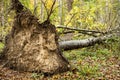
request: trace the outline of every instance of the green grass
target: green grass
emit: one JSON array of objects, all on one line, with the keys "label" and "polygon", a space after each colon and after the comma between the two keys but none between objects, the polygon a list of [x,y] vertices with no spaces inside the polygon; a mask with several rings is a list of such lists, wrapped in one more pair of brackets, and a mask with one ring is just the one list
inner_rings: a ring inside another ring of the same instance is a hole
[{"label": "green grass", "polygon": [[[77,68],[78,69],[77,74],[73,74],[74,76],[77,75],[78,75],[75,79],[75,80],[79,79],[77,80],[82,79],[82,80],[91,79],[109,79],[107,78],[106,78],[106,74],[104,70],[105,67],[106,70],[110,68],[113,69],[110,67],[117,64],[117,63],[120,59],[120,52],[119,48],[120,50],[120,45],[118,43],[120,42],[118,38],[117,41],[112,42],[111,39],[109,42],[109,39],[106,43],[106,44],[103,45],[103,44],[93,46],[93,47],[84,48],[75,50],[69,51],[64,52],[64,56],[69,60],[71,65],[73,68]],[[112,75],[112,70],[110,70],[111,72]],[[114,71],[117,72],[117,71],[118,70]],[[114,59],[116,60],[111,60]],[[105,71],[108,72],[110,71]],[[72,77],[72,76],[68,76],[71,77]]]}]

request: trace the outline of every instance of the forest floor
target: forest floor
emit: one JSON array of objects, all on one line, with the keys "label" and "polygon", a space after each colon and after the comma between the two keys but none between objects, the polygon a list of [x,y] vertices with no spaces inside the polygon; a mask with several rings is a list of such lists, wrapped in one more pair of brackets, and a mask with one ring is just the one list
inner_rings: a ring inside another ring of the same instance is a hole
[{"label": "forest floor", "polygon": [[45,76],[41,73],[37,73],[21,72],[15,71],[6,67],[2,68],[2,63],[0,60],[0,80],[120,80],[120,52],[116,52],[106,48],[102,47],[97,47],[99,48],[93,47],[89,47],[91,48],[84,48],[70,51],[66,51],[64,52],[64,56],[68,59],[72,67],[70,71],[64,73],[53,75],[54,76],[44,77]]}]

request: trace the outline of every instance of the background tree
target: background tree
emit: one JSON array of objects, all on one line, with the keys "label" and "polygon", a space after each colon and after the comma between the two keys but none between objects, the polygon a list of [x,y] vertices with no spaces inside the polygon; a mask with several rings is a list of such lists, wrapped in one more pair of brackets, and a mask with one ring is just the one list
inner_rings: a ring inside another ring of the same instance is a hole
[{"label": "background tree", "polygon": [[72,8],[73,0],[66,0],[67,2],[68,11],[70,11]]}]

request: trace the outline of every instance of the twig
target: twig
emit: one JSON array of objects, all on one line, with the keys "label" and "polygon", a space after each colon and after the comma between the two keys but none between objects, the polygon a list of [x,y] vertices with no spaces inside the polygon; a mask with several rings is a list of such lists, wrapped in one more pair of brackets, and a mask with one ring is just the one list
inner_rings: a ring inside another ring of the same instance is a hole
[{"label": "twig", "polygon": [[52,5],[51,9],[48,15],[47,19],[48,21],[50,17],[53,12],[53,8],[56,2],[56,0],[54,0],[53,4]]},{"label": "twig", "polygon": [[49,12],[45,4],[46,2],[45,0],[45,2],[42,0],[41,1],[43,4],[45,8],[47,15],[49,15]]},{"label": "twig", "polygon": [[77,13],[74,13],[66,25],[67,27],[68,25],[69,24],[76,14]]},{"label": "twig", "polygon": [[35,6],[34,11],[33,9],[33,14],[36,14],[36,11],[38,6],[39,5]]},{"label": "twig", "polygon": [[56,2],[56,0],[54,0],[54,1],[50,9],[50,13],[46,6],[45,3],[46,5],[46,0],[45,2],[42,0],[41,1],[43,4],[47,13],[47,17],[48,15],[47,20],[48,21],[50,17],[53,12],[53,8]]}]

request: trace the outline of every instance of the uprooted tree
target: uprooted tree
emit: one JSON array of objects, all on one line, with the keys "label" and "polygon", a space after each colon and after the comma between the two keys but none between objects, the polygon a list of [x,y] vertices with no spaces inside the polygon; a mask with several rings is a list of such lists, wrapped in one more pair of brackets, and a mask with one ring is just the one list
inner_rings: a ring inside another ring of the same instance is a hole
[{"label": "uprooted tree", "polygon": [[16,13],[16,16],[14,20],[14,24],[10,33],[6,36],[5,47],[4,52],[3,50],[4,58],[6,61],[5,65],[3,66],[7,66],[14,69],[22,71],[39,72],[41,71],[45,73],[49,73],[51,74],[66,71],[68,70],[69,63],[68,62],[62,55],[62,53],[60,49],[59,50],[58,37],[56,31],[55,26],[50,23],[48,19],[44,22],[40,24],[38,21],[38,20],[28,9],[24,10],[24,6],[17,0],[12,0],[12,9],[14,9]]},{"label": "uprooted tree", "polygon": [[[81,40],[62,42],[58,42],[58,37],[55,26],[50,23],[49,19],[51,12],[52,14],[52,8],[51,10],[46,21],[42,23],[39,23],[37,18],[26,8],[18,1],[20,0],[12,0],[12,5],[11,9],[15,10],[16,14],[15,18],[14,19],[14,24],[10,33],[6,36],[5,41],[5,47],[2,53],[1,58],[3,59],[4,63],[3,67],[4,66],[7,66],[13,69],[15,69],[21,71],[39,72],[48,73],[50,74],[63,72],[69,70],[69,62],[63,57],[62,53],[62,49],[65,50],[76,49],[82,47],[90,46],[102,41],[111,36],[111,35],[103,37],[87,39],[85,40]],[[53,4],[54,6],[54,3]]]}]

